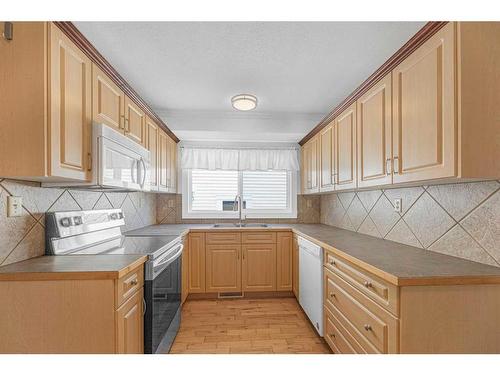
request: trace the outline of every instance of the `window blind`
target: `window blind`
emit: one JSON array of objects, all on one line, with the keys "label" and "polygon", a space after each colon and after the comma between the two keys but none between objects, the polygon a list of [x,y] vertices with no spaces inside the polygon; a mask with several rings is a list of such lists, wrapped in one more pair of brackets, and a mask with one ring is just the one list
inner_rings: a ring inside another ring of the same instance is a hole
[{"label": "window blind", "polygon": [[251,210],[283,210],[288,208],[288,173],[285,171],[242,171],[242,193],[243,199],[246,203],[246,209]]}]

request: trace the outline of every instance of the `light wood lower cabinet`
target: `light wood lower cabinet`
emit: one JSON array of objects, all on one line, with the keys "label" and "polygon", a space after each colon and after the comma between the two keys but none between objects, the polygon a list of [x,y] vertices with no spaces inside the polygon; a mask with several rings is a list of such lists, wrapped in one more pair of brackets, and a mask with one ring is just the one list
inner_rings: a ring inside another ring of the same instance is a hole
[{"label": "light wood lower cabinet", "polygon": [[137,292],[117,310],[116,314],[117,334],[117,353],[124,354],[140,354],[144,353],[144,341],[143,302],[143,288],[142,288]]},{"label": "light wood lower cabinet", "polygon": [[276,244],[256,244],[252,245],[242,245],[242,291],[276,291]]},{"label": "light wood lower cabinet", "polygon": [[228,244],[222,245],[206,245],[206,292],[237,292],[241,291],[241,245],[237,244]]},{"label": "light wood lower cabinet", "polygon": [[74,279],[68,275],[51,278],[52,274],[48,274],[49,279],[29,278],[19,281],[0,281],[0,331],[2,335],[0,342],[0,353],[72,353],[76,354],[91,353],[143,353],[144,333],[143,266],[142,264],[118,279],[102,278],[98,274],[80,275],[89,279]]},{"label": "light wood lower cabinet", "polygon": [[189,250],[188,263],[189,261],[188,277],[189,293],[203,293],[206,291],[205,276],[206,265],[205,260],[205,233],[195,232],[197,233],[189,233],[188,237],[189,243]]},{"label": "light wood lower cabinet", "polygon": [[293,237],[291,232],[278,232],[277,235],[276,262],[277,266],[276,277],[277,281],[276,290],[281,291],[291,291],[293,282],[292,263],[292,247]]},{"label": "light wood lower cabinet", "polygon": [[[329,250],[325,250],[324,279],[324,314],[325,340],[335,353],[500,353],[500,285],[410,285],[397,286],[381,279],[359,265],[354,264]],[[469,282],[464,278],[463,283]]]}]

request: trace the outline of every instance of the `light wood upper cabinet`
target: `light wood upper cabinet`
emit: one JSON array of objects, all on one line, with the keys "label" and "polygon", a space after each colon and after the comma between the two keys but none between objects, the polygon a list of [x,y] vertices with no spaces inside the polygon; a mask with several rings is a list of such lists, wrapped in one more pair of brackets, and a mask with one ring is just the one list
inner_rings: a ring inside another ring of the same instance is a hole
[{"label": "light wood upper cabinet", "polygon": [[124,114],[125,96],[123,92],[107,75],[103,73],[101,69],[92,63],[92,118],[95,123],[100,123],[108,125],[118,131],[123,132],[124,124]]},{"label": "light wood upper cabinet", "polygon": [[456,175],[456,160],[455,153],[456,149],[455,74],[455,47],[454,24],[450,22],[393,70],[393,131],[394,183],[407,182],[430,179],[452,177]]},{"label": "light wood upper cabinet", "polygon": [[281,291],[292,291],[292,277],[293,279],[292,270],[292,246],[293,238],[291,232],[277,232],[277,251],[276,255],[277,259],[277,270],[276,274],[277,280],[276,290]]},{"label": "light wood upper cabinet", "polygon": [[160,169],[158,168],[159,164],[159,132],[161,132],[155,122],[154,122],[148,117],[146,117],[146,132],[147,136],[146,147],[150,152],[150,175],[151,191],[157,191],[159,187],[159,181]]},{"label": "light wood upper cabinet", "polygon": [[91,176],[90,144],[91,118],[91,62],[86,55],[63,34],[55,25],[51,24],[50,29],[50,125],[50,175],[83,181],[89,180]]},{"label": "light wood upper cabinet", "polygon": [[334,128],[333,123],[329,125],[319,133],[320,157],[319,170],[320,168],[319,179],[319,190],[323,192],[326,191],[330,191],[334,189],[335,177],[336,171],[335,167]]},{"label": "light wood upper cabinet", "polygon": [[206,245],[206,292],[237,292],[241,291],[241,244],[226,244],[224,245],[219,244],[215,245]]},{"label": "light wood upper cabinet", "polygon": [[314,193],[319,192],[319,175],[318,171],[319,163],[319,148],[318,141],[319,137],[315,136],[303,146],[302,151],[303,169],[302,171],[303,191],[305,194],[310,193]]},{"label": "light wood upper cabinet", "polygon": [[276,290],[276,244],[259,244],[251,245],[242,245],[242,291],[272,291]]},{"label": "light wood upper cabinet", "polygon": [[144,354],[144,331],[143,308],[143,287],[139,291],[126,302],[116,311],[117,339],[117,353],[126,354]]},{"label": "light wood upper cabinet", "polygon": [[189,293],[204,293],[206,288],[205,279],[205,271],[206,267],[205,258],[205,233],[190,233],[188,238],[189,242],[189,254],[188,258],[189,264],[188,277],[189,283]]},{"label": "light wood upper cabinet", "polygon": [[125,135],[137,142],[141,144],[145,144],[145,128],[146,116],[144,112],[129,98],[125,95]]},{"label": "light wood upper cabinet", "polygon": [[392,89],[391,74],[389,74],[357,100],[357,148],[358,170],[358,187],[364,187],[392,183],[392,175]]},{"label": "light wood upper cabinet", "polygon": [[177,193],[177,146],[176,142],[169,137],[167,137],[167,187],[169,192],[173,193]]},{"label": "light wood upper cabinet", "polygon": [[167,166],[168,158],[168,151],[167,147],[168,143],[168,139],[167,135],[163,132],[159,132],[158,135],[158,178],[159,190],[164,192],[168,191],[168,184],[167,172],[168,164]]},{"label": "light wood upper cabinet", "polygon": [[356,188],[357,165],[356,160],[356,103],[354,103],[341,114],[338,117],[335,121],[335,134],[336,142],[335,146],[336,150],[336,184],[335,188],[339,190]]}]

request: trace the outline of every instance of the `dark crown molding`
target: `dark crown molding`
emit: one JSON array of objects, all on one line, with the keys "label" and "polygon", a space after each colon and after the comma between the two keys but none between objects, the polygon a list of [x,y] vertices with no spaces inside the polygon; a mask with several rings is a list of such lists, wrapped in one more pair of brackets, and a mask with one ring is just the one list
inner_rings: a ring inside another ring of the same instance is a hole
[{"label": "dark crown molding", "polygon": [[179,142],[179,140],[175,135],[162,120],[137,93],[128,83],[98,51],[90,42],[76,27],[72,22],[52,22],[74,43],[105,73],[124,91],[126,95],[132,99],[140,108],[164,130],[175,142]]},{"label": "dark crown molding", "polygon": [[343,101],[327,114],[299,143],[301,146],[318,133],[340,114],[374,85],[390,72],[401,62],[412,53],[440,29],[449,22],[435,22],[433,21],[426,24],[406,43],[358,87]]}]

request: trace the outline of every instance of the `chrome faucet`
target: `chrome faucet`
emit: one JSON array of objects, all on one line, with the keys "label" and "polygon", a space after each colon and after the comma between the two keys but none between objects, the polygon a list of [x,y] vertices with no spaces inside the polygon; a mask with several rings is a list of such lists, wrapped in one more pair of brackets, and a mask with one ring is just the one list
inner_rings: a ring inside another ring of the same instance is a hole
[{"label": "chrome faucet", "polygon": [[236,207],[237,207],[239,214],[239,219],[238,226],[242,226],[242,199],[240,194],[237,194],[235,197],[233,207],[233,211],[236,211]]}]

